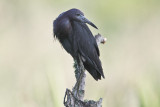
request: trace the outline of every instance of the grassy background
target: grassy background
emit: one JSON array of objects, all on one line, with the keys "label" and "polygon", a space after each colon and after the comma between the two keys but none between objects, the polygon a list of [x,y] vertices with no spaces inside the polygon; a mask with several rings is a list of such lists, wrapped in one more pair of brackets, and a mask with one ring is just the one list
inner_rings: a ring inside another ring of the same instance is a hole
[{"label": "grassy background", "polygon": [[53,39],[52,24],[53,20],[62,12],[71,8],[77,8],[81,10],[86,14],[84,15],[98,26],[99,30],[91,29],[94,34],[100,33],[108,39],[106,44],[100,46],[101,58],[106,79],[96,82],[87,72],[86,89],[86,99],[91,99],[98,100],[101,96],[103,99],[103,107],[160,107],[160,30],[160,0],[120,0],[122,1],[114,0],[74,0],[0,0],[0,107],[63,107],[63,99],[65,90],[67,87],[71,89],[75,82],[73,66],[73,61],[70,55],[66,53],[64,49],[62,49],[59,43]]}]

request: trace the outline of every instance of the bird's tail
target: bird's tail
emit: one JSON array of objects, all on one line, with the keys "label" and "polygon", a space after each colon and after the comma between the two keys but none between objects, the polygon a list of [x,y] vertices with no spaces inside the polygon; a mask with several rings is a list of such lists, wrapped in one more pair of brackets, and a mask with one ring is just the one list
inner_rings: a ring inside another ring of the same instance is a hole
[{"label": "bird's tail", "polygon": [[97,70],[92,66],[86,62],[85,62],[83,63],[85,68],[92,76],[96,81],[101,80],[101,76],[104,78],[105,78],[103,74],[103,71],[101,71],[102,73],[101,75],[100,72],[97,71],[99,70]]}]

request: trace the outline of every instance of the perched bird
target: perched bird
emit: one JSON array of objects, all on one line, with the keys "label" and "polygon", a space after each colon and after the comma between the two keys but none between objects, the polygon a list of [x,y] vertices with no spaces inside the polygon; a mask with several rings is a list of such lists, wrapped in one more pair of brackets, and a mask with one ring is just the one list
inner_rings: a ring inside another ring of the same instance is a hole
[{"label": "perched bird", "polygon": [[86,23],[97,29],[98,29],[93,23],[86,18],[84,16],[83,12],[77,9],[71,9],[67,11],[66,11],[61,14],[55,19],[53,23],[53,27],[54,37],[57,38],[65,50],[76,60],[78,59],[78,55],[81,57],[84,67],[92,76],[95,80],[101,79],[101,75],[104,79],[103,69],[102,68],[101,62],[99,58],[100,54],[99,49],[97,45],[96,39],[94,37],[92,33],[86,24]]}]

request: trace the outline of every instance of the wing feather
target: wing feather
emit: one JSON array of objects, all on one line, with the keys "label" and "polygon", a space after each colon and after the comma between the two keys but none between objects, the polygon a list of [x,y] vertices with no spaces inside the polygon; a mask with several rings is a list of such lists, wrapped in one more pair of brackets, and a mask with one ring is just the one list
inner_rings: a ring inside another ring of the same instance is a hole
[{"label": "wing feather", "polygon": [[[103,70],[101,64],[101,62],[99,58],[99,51],[96,41],[91,32],[86,24],[77,22],[73,22],[73,25],[72,25],[74,29],[73,28],[74,34],[73,32],[74,40],[74,45],[76,50],[78,48],[77,52],[78,51],[86,60],[87,65],[91,66],[90,69],[91,67],[95,70],[99,73],[100,73],[102,77],[104,77]],[[93,77],[92,72],[94,71],[89,71]]]}]

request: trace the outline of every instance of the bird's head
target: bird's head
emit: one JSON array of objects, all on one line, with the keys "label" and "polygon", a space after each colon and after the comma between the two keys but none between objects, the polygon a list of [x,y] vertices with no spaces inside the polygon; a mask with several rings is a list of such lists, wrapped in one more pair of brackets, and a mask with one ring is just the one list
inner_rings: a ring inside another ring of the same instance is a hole
[{"label": "bird's head", "polygon": [[97,29],[98,29],[93,23],[86,18],[85,17],[83,13],[84,12],[79,11],[81,10],[75,9],[71,9],[67,11],[68,17],[72,20],[83,23],[87,23],[93,27]]}]

